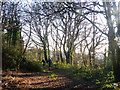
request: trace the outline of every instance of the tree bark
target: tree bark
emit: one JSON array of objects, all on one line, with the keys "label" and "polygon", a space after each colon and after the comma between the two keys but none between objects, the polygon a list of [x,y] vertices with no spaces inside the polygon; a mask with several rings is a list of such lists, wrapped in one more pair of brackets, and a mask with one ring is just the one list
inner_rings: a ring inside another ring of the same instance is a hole
[{"label": "tree bark", "polygon": [[46,61],[47,62],[48,62],[47,55],[46,44],[45,42],[43,46],[44,53],[44,57]]},{"label": "tree bark", "polygon": [[113,23],[111,16],[112,14],[111,13],[111,9],[110,2],[103,2],[104,7],[106,15],[107,22],[109,30],[108,34],[109,46],[111,50],[110,53],[111,51],[111,59],[113,66],[113,70],[115,79],[115,83],[116,82],[120,81],[120,76],[119,78],[120,74],[120,72],[119,63],[118,65],[119,58],[117,58],[119,51],[118,46],[116,40],[114,40],[115,38],[115,34],[114,30]]},{"label": "tree bark", "polygon": [[92,65],[91,55],[91,51],[89,49],[89,61],[91,67]]}]

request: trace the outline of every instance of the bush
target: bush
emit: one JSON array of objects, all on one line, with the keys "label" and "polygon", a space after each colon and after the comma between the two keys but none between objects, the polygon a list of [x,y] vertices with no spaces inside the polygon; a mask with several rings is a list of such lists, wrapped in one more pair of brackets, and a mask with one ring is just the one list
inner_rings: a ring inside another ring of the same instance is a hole
[{"label": "bush", "polygon": [[25,60],[25,61],[20,63],[20,70],[32,72],[39,72],[43,70],[42,62],[34,60]]},{"label": "bush", "polygon": [[[18,48],[16,47],[17,48],[11,47],[12,48],[4,47],[2,49],[2,66],[3,70],[15,70],[15,69],[17,65],[17,61],[20,60],[21,56],[21,52],[20,51],[18,46]],[[26,60],[21,62],[19,66],[18,64],[18,68],[21,70],[33,72],[40,71],[42,70],[42,63],[39,61],[32,60],[28,60],[28,58],[26,58]]]},{"label": "bush", "polygon": [[12,47],[11,48],[3,47],[2,50],[2,66],[3,70],[11,69],[15,69],[16,63],[18,59],[19,61],[19,59],[21,55],[21,52],[20,54],[19,49]]}]

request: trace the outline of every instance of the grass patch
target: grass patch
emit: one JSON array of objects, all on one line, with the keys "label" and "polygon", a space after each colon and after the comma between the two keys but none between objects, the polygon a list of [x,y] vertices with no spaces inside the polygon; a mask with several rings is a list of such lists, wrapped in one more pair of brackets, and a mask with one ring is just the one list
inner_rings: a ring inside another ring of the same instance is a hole
[{"label": "grass patch", "polygon": [[57,76],[56,74],[52,72],[48,72],[49,76],[49,78],[51,78],[55,79]]}]

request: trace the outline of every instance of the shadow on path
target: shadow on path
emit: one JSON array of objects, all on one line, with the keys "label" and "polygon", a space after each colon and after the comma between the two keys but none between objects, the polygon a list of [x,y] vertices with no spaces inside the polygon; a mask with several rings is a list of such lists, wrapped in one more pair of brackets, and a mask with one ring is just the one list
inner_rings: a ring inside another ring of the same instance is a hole
[{"label": "shadow on path", "polygon": [[[79,78],[71,76],[68,75],[69,72],[61,69],[52,69],[52,70],[47,72],[31,73],[16,73],[16,74],[14,73],[9,76],[13,77],[13,80],[8,78],[10,77],[5,74],[1,76],[3,76],[3,80],[2,80],[4,84],[3,86],[3,90],[7,89],[7,86],[6,88],[5,83],[7,83],[8,87],[9,90],[14,90],[18,89],[21,90],[33,90],[46,89],[50,88],[49,89],[55,88],[56,90],[60,89],[61,90],[61,88],[64,89],[68,89],[75,88],[81,90],[89,90],[87,89],[94,90],[102,90],[96,87],[96,86],[91,84],[91,83]],[[16,81],[20,79],[22,82],[25,81],[27,82],[21,83]],[[53,74],[57,75],[55,76],[57,77],[51,77],[49,76]],[[6,79],[7,78],[9,79]]]}]

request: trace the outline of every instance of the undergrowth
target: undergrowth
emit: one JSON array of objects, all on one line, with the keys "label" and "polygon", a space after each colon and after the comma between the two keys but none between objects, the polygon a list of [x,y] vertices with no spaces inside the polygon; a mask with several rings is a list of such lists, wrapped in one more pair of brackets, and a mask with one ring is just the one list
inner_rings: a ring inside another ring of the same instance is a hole
[{"label": "undergrowth", "polygon": [[32,72],[39,72],[43,70],[43,67],[41,62],[40,61],[32,60],[27,60],[23,63],[22,61],[20,65],[20,70]]},{"label": "undergrowth", "polygon": [[100,69],[96,68],[85,67],[83,66],[74,65],[59,63],[54,63],[54,68],[62,69],[67,70],[69,71],[69,75],[79,77],[91,82],[94,84],[95,84],[100,88],[102,88],[106,90],[113,89],[120,89],[120,82],[116,83],[114,83],[114,78],[113,71],[111,69],[107,68],[98,68]]}]

